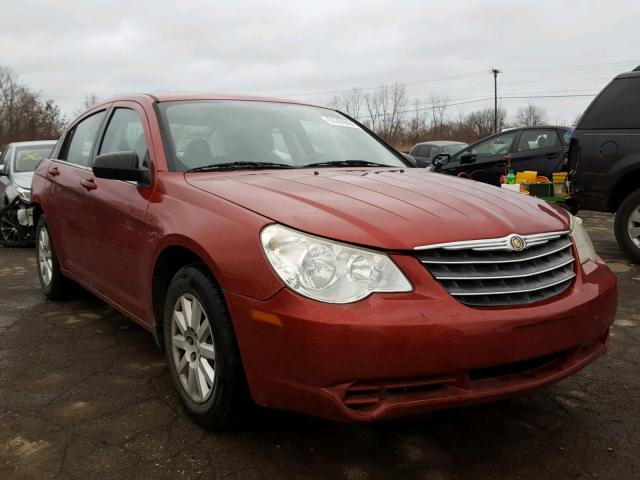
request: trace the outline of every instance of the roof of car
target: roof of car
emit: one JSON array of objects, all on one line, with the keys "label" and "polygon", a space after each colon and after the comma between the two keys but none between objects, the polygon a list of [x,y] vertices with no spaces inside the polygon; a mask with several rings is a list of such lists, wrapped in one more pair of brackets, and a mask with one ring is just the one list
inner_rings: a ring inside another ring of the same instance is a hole
[{"label": "roof of car", "polygon": [[[515,127],[511,127],[502,129],[499,133],[502,133],[516,130],[539,129],[544,129],[548,128],[553,129],[563,129],[565,130],[570,128],[570,127],[555,125],[537,125],[537,126]],[[494,135],[489,135],[492,136]]]},{"label": "roof of car", "polygon": [[301,101],[286,99],[259,96],[213,93],[144,93],[142,94],[137,94],[117,97],[102,101],[95,106],[107,104],[119,101],[135,101],[143,97],[147,99],[151,98],[153,101],[160,102],[187,101],[214,100],[251,101],[283,103],[313,106],[315,107],[328,108],[323,106]]},{"label": "roof of car", "polygon": [[639,78],[640,76],[640,67],[638,67],[632,71],[628,72],[622,73],[615,77],[615,79],[634,78]]},{"label": "roof of car", "polygon": [[425,145],[444,146],[451,145],[466,144],[465,142],[455,141],[451,141],[443,140],[441,141],[432,141],[420,142],[415,145],[416,146],[421,145]]}]

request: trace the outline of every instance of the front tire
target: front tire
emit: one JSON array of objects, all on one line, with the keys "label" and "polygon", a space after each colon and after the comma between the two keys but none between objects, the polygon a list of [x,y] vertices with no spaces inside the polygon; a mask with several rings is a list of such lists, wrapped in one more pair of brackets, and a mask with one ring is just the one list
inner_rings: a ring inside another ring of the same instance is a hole
[{"label": "front tire", "polygon": [[615,233],[617,242],[622,251],[634,262],[640,263],[640,190],[636,190],[627,196],[620,206],[615,217]]},{"label": "front tire", "polygon": [[186,411],[199,424],[210,429],[221,429],[235,424],[247,413],[250,403],[239,352],[230,317],[225,306],[221,293],[206,270],[200,265],[190,265],[182,268],[175,274],[168,288],[163,317],[163,330],[165,349],[170,372]]},{"label": "front tire", "polygon": [[52,300],[58,300],[63,299],[68,292],[71,285],[70,281],[61,272],[56,252],[48,226],[46,219],[43,214],[39,219],[36,228],[36,248],[38,275],[43,293],[48,298]]}]

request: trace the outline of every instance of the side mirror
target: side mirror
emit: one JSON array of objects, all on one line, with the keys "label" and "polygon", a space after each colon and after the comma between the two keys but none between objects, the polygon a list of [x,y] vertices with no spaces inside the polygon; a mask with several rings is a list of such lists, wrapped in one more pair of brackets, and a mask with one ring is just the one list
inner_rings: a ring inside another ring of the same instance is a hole
[{"label": "side mirror", "polygon": [[0,165],[0,176],[8,176],[7,165],[8,164],[4,164]]},{"label": "side mirror", "polygon": [[450,154],[440,154],[438,155],[437,155],[433,158],[432,163],[434,166],[441,167],[449,163],[450,159]]},{"label": "side mirror", "polygon": [[477,160],[477,156],[469,152],[466,152],[460,155],[460,164],[468,164],[473,163]]},{"label": "side mirror", "polygon": [[417,160],[411,155],[406,153],[400,152],[401,154],[412,166],[417,167]]},{"label": "side mirror", "polygon": [[122,152],[116,152],[100,155],[96,157],[92,167],[93,174],[99,178],[129,181],[134,181],[146,186],[151,186],[151,178],[150,171],[144,168],[140,168],[138,155],[133,151],[124,151]]}]

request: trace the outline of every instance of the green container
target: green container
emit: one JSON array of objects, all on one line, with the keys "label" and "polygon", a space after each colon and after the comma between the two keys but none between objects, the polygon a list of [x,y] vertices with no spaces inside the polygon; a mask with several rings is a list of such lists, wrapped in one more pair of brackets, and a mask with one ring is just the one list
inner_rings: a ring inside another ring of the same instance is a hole
[{"label": "green container", "polygon": [[553,183],[530,183],[529,186],[529,195],[537,197],[551,197],[554,195],[553,188]]}]

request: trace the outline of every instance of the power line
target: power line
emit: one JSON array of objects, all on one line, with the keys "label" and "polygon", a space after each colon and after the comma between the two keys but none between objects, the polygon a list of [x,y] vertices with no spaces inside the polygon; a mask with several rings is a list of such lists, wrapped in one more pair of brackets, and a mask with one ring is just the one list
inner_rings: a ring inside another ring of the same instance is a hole
[{"label": "power line", "polygon": [[[595,97],[597,93],[591,94],[578,94],[556,95],[533,95],[523,96],[506,95],[497,97],[499,100],[508,99],[529,99],[552,98],[563,98],[586,97]],[[454,103],[449,103],[438,105],[442,107],[447,107],[478,103],[486,101],[494,100],[494,97],[486,97],[484,98],[472,99],[461,101]],[[430,103],[421,105],[427,105],[429,106],[418,108],[405,109],[395,113],[395,115],[410,113],[415,113],[429,110],[438,103]],[[354,117],[359,120],[363,119],[385,117],[394,115],[394,113],[380,113],[382,114],[367,115]]]},{"label": "power line", "polygon": [[[554,65],[538,66],[527,68],[517,68],[512,70],[504,69],[502,71],[510,74],[514,73],[548,69],[564,69],[609,66],[621,64],[639,64],[640,60],[627,60],[623,61],[607,62],[587,64],[561,65]],[[377,85],[359,88],[355,87],[344,89],[310,92],[284,93],[280,93],[279,95],[287,97],[306,96],[325,95],[349,92],[351,89],[356,88],[361,91],[366,91],[375,90],[382,85]],[[444,81],[469,79],[481,77],[485,73],[479,73],[475,74],[463,74],[451,76],[421,80],[410,82],[400,82],[406,86],[434,83]]]}]

